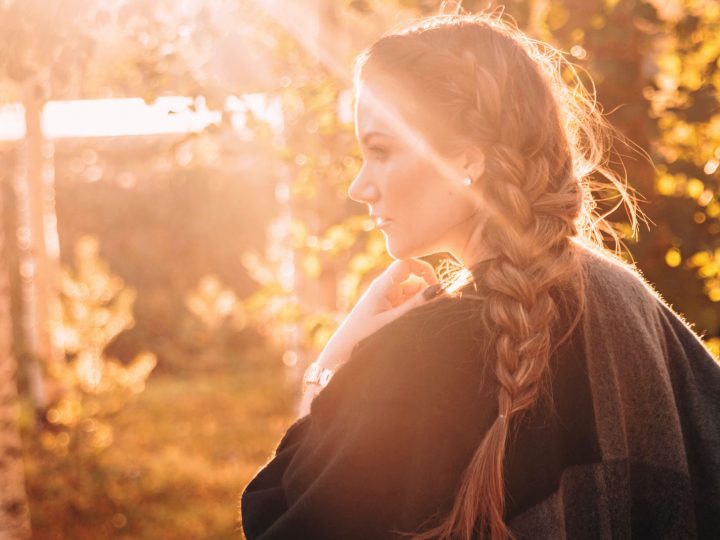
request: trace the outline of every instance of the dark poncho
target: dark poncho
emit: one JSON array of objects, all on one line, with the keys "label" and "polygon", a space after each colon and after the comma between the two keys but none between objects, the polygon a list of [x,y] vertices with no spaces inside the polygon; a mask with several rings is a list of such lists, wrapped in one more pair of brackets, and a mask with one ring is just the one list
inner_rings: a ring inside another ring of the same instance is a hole
[{"label": "dark poncho", "polygon": [[[587,278],[587,308],[574,333],[550,358],[552,400],[542,398],[531,411],[510,420],[520,422],[506,454],[506,522],[518,539],[720,538],[720,367],[692,329],[630,266],[581,247]],[[248,540],[375,540],[403,538],[393,531],[422,530],[436,524],[450,510],[465,469],[485,433],[498,414],[493,368],[483,374],[476,299],[446,296],[414,309],[361,341],[312,404],[310,413],[291,424],[272,456],[244,489],[241,499],[243,529]]]}]

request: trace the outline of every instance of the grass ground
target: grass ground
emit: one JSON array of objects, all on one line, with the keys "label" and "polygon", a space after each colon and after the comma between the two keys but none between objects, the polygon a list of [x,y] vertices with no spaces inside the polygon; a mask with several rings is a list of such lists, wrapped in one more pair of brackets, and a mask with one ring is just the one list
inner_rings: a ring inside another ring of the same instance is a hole
[{"label": "grass ground", "polygon": [[286,382],[284,368],[277,358],[258,351],[240,361],[224,360],[208,368],[197,365],[183,374],[151,374],[146,389],[112,419],[113,443],[92,462],[67,459],[53,460],[49,454],[38,449],[37,435],[26,427],[23,431],[26,474],[34,540],[206,540],[243,539],[239,522],[239,497],[245,485],[270,456],[286,428],[295,420],[294,395],[297,383]]},{"label": "grass ground", "polygon": [[[257,358],[250,362],[208,370],[197,369],[182,377],[164,374],[150,377],[146,389],[113,418],[113,443],[91,464],[76,463],[76,469],[42,462],[42,454],[26,449],[27,481],[35,539],[136,539],[140,540],[241,539],[239,520],[239,497],[243,488],[260,466],[267,460],[282,434],[294,419],[292,386],[284,381],[283,366],[274,358]],[[94,474],[96,481],[88,481]]]}]

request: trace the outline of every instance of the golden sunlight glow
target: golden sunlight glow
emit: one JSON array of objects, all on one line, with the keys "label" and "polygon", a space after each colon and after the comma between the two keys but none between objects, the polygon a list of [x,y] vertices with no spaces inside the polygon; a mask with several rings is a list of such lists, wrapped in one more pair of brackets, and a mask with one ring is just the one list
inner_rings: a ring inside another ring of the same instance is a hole
[{"label": "golden sunlight glow", "polygon": [[[49,101],[45,104],[42,114],[42,128],[44,136],[49,139],[57,139],[77,137],[102,137],[201,132],[211,124],[218,125],[222,117],[222,111],[208,109],[203,97],[193,98],[182,96],[164,96],[158,98],[150,105],[140,98],[98,99],[81,100]],[[276,130],[282,129],[282,117],[279,103],[268,101],[263,93],[248,93],[241,96],[228,96],[225,101],[225,109],[230,115],[233,128],[239,133],[248,135],[245,125],[246,112],[251,111],[259,120],[266,121]],[[0,141],[22,140],[25,135],[25,113],[23,105],[18,102],[0,106]]]},{"label": "golden sunlight glow", "polygon": [[178,97],[160,97],[150,107],[141,98],[58,101],[51,101],[46,104],[43,113],[43,130],[47,138],[135,135],[200,131],[211,123],[220,123],[220,112],[212,112],[200,106],[198,113],[187,110],[193,99]]},{"label": "golden sunlight glow", "polygon": [[[627,29],[615,23],[627,13],[621,0],[602,0],[578,11],[551,0],[503,3],[436,0],[97,0],[70,2],[0,0],[0,174],[8,188],[0,191],[0,249],[9,255],[0,273],[0,389],[13,412],[0,431],[7,451],[1,488],[13,504],[0,509],[0,529],[22,517],[25,538],[229,538],[271,523],[262,517],[268,502],[252,483],[287,429],[309,411],[303,393],[304,369],[321,354],[341,366],[377,326],[427,315],[422,292],[435,278],[447,297],[417,329],[431,340],[471,338],[520,386],[532,387],[548,366],[544,355],[554,338],[547,291],[574,271],[573,248],[604,246],[637,270],[641,266],[685,294],[682,318],[708,330],[702,339],[720,364],[717,310],[720,306],[720,114],[716,114],[719,79],[708,76],[717,63],[720,4],[714,0],[649,0]],[[388,300],[352,313],[373,281],[396,257],[426,259],[434,279],[408,274],[397,291],[373,290]],[[472,471],[492,484],[466,482],[460,491],[493,494],[493,506],[457,497],[455,524],[471,526],[473,505],[502,518],[502,479],[496,466]],[[638,237],[636,202],[648,203],[655,219],[637,250],[619,240]],[[384,51],[382,38],[449,24],[459,25]],[[493,431],[493,463],[501,464],[510,411]],[[499,409],[517,412],[531,403],[527,392],[519,401],[500,394]],[[358,361],[346,371],[347,388],[370,379]],[[379,387],[389,408],[403,379]],[[517,38],[515,45],[470,25],[476,22]],[[389,131],[392,144],[376,146],[362,135]],[[386,213],[398,223],[385,232],[377,217]],[[454,312],[471,325],[449,328]],[[582,307],[573,294],[562,312]],[[384,446],[383,434],[360,441]],[[615,74],[614,65],[642,67]],[[634,104],[606,111],[606,104]],[[456,398],[451,388],[440,405]],[[535,89],[541,76],[549,85]]]}]

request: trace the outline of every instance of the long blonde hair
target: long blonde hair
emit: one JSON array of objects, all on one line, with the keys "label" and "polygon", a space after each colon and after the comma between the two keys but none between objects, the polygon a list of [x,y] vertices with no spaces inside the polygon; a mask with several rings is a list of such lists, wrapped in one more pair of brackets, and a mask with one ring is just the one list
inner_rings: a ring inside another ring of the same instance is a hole
[{"label": "long blonde hair", "polygon": [[[416,540],[430,539],[513,538],[505,522],[504,456],[520,414],[531,408],[547,385],[548,362],[555,349],[567,338],[581,317],[585,302],[578,242],[604,251],[604,232],[620,242],[618,234],[598,211],[593,193],[608,186],[617,191],[627,210],[633,234],[637,228],[636,198],[625,181],[607,166],[613,137],[621,137],[604,118],[592,94],[584,87],[575,68],[558,49],[525,35],[503,12],[491,11],[474,14],[442,14],[411,21],[382,36],[355,59],[354,86],[377,75],[396,82],[410,93],[417,104],[431,112],[437,126],[447,126],[442,133],[427,129],[425,135],[440,152],[450,152],[469,143],[481,147],[485,157],[485,172],[474,187],[490,210],[482,231],[482,242],[498,255],[483,263],[483,278],[478,290],[481,327],[490,330],[486,345],[498,385],[498,415],[477,448],[465,472],[451,511],[438,526],[423,532],[402,533]],[[577,309],[577,314],[558,342],[552,329],[562,319],[553,289]]]}]

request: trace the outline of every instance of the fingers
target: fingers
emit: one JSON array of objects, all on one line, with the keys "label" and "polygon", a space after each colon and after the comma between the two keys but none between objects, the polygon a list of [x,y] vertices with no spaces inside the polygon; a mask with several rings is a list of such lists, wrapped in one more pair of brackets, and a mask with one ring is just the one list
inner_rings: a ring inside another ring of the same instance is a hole
[{"label": "fingers", "polygon": [[438,280],[436,276],[434,267],[429,263],[425,261],[417,259],[408,259],[412,267],[412,272],[424,278],[428,285],[438,283]]},{"label": "fingers", "polygon": [[406,297],[412,296],[422,289],[426,287],[422,282],[418,281],[409,281],[402,284],[402,294]]},{"label": "fingers", "polygon": [[434,268],[431,264],[421,260],[412,258],[397,259],[392,262],[379,278],[376,285],[393,308],[402,304],[422,289],[438,283]]},{"label": "fingers", "polygon": [[438,282],[433,266],[429,263],[420,259],[410,258],[405,259],[400,259],[393,261],[389,267],[388,271],[392,284],[396,285],[400,284],[413,275],[421,277],[428,285],[432,285]]},{"label": "fingers", "polygon": [[392,262],[386,271],[389,282],[387,296],[392,306],[396,307],[402,304],[422,289],[437,282],[433,266],[427,262],[416,259],[409,258],[407,259],[398,259]]},{"label": "fingers", "polygon": [[409,294],[401,301],[394,305],[392,311],[387,311],[379,316],[389,318],[389,320],[393,320],[406,313],[414,308],[425,304],[438,296],[438,293],[427,295],[426,296],[425,291],[434,287],[437,287],[437,291],[444,292],[439,283],[438,283],[418,291],[414,294]]}]

